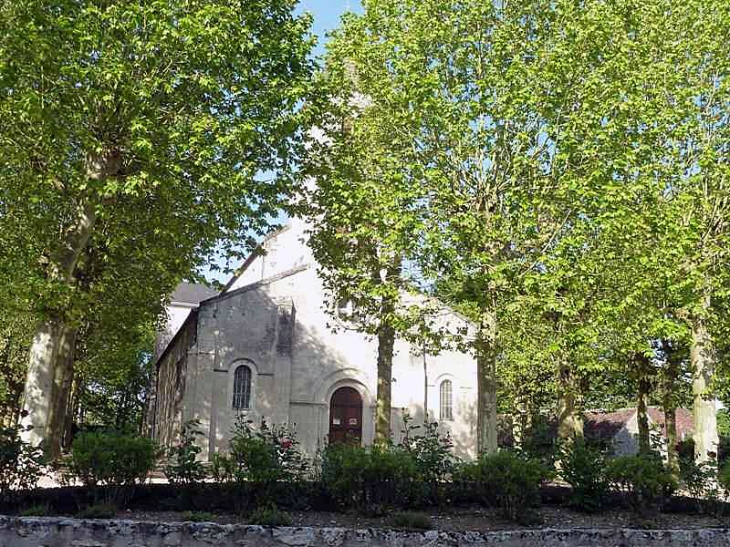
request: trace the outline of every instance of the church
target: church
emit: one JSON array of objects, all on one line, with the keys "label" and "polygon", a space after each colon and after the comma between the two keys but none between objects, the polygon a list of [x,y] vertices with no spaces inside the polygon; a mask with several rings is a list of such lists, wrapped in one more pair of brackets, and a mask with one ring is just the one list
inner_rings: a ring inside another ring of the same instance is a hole
[{"label": "church", "polygon": [[[158,335],[148,422],[149,434],[164,447],[173,443],[183,423],[196,418],[203,430],[201,458],[208,460],[213,453],[226,450],[236,418],[242,414],[257,424],[264,417],[268,423],[287,424],[295,430],[304,453],[311,457],[327,443],[349,437],[368,445],[373,442],[377,376],[377,340],[348,327],[343,317],[334,316],[324,309],[325,292],[317,273],[317,265],[306,241],[306,224],[294,218],[286,226],[269,236],[239,269],[220,293],[204,286],[181,283],[170,299],[166,329]],[[402,437],[403,413],[408,412],[417,425],[426,415],[453,438],[455,454],[468,458],[476,455],[477,363],[471,354],[445,350],[437,355],[425,354],[405,340],[396,340],[392,373],[392,429],[395,443]],[[442,315],[450,328],[464,328],[466,321],[445,306]],[[331,325],[338,322],[344,323],[334,332]]]}]

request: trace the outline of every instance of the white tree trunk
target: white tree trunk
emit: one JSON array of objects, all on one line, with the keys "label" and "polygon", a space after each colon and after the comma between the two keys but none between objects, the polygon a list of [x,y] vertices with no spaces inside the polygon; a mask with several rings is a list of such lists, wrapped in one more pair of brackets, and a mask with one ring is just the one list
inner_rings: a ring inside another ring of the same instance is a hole
[{"label": "white tree trunk", "polygon": [[53,404],[54,376],[56,357],[59,348],[61,324],[57,319],[48,319],[40,324],[36,331],[30,348],[29,365],[24,389],[23,412],[19,423],[26,430],[21,433],[21,439],[36,446],[46,439],[46,428]]},{"label": "white tree trunk", "polygon": [[[716,363],[716,353],[714,344],[708,329],[705,316],[694,317],[692,324],[692,339],[690,351],[691,364],[693,375],[693,394],[694,400],[693,409],[695,458],[698,463],[716,459],[719,441],[717,427],[715,398],[710,390]],[[704,303],[705,311],[710,308],[710,298],[706,297]]]},{"label": "white tree trunk", "polygon": [[[33,428],[22,433],[22,439],[34,445],[45,442],[51,433],[49,427],[62,427],[65,422],[66,405],[60,404],[59,397],[63,397],[67,374],[73,374],[73,349],[74,331],[63,319],[69,310],[57,309],[37,327],[29,353],[29,364],[25,384],[23,408],[20,425]],[[48,267],[48,276],[60,285],[65,285],[72,288],[76,282],[76,271],[90,239],[96,220],[95,205],[89,201],[79,205],[76,223],[69,228],[56,255]],[[52,434],[54,446],[48,448],[50,457],[58,456],[55,439],[60,437],[56,430]],[[89,173],[90,178],[97,179],[97,176]]]},{"label": "white tree trunk", "polygon": [[477,392],[478,399],[477,418],[477,441],[479,454],[489,454],[498,451],[497,402],[497,392],[498,384],[496,374],[496,365],[497,353],[496,344],[497,324],[495,315],[489,312],[484,315],[477,343]]}]

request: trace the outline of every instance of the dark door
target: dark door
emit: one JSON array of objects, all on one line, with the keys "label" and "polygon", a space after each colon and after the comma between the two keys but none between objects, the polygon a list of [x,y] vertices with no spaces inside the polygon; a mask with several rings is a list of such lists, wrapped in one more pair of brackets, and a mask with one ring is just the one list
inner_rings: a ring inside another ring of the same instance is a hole
[{"label": "dark door", "polygon": [[358,391],[350,387],[342,387],[335,391],[331,399],[330,409],[329,442],[333,443],[344,442],[350,442],[354,444],[361,444],[362,434],[362,422],[363,406],[362,399]]}]

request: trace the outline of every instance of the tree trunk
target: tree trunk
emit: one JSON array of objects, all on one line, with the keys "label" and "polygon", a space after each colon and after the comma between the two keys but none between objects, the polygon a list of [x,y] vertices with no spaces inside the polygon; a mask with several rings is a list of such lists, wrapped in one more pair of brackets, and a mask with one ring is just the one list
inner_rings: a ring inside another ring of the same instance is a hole
[{"label": "tree trunk", "polygon": [[583,412],[579,384],[569,363],[561,359],[558,368],[558,424],[557,432],[558,442],[562,445],[570,446],[577,440],[584,438],[584,425]]},{"label": "tree trunk", "polygon": [[391,428],[391,418],[392,366],[395,337],[395,329],[386,322],[380,325],[378,332],[377,384],[376,418],[375,439],[376,444],[385,444],[390,440]]},{"label": "tree trunk", "polygon": [[651,451],[651,444],[648,414],[648,400],[651,387],[650,376],[650,365],[649,360],[644,354],[636,354],[633,359],[637,377],[637,412],[638,434],[638,449],[640,454],[649,454]]},{"label": "tree trunk", "polygon": [[54,405],[54,380],[56,357],[58,350],[63,325],[58,318],[51,318],[42,322],[36,330],[30,349],[29,363],[24,392],[23,408],[20,423],[24,428],[21,436],[24,441],[36,446],[43,442],[46,438],[48,421]]},{"label": "tree trunk", "polygon": [[496,345],[497,325],[496,316],[490,312],[486,312],[483,318],[481,327],[477,340],[477,389],[478,393],[477,424],[478,430],[477,434],[478,454],[488,454],[496,452],[498,448],[497,427],[497,392],[498,384],[496,373],[497,349]]},{"label": "tree trunk", "polygon": [[[707,324],[706,317],[702,315],[693,318],[691,325],[691,341],[690,356],[693,379],[693,394],[694,400],[693,409],[695,458],[698,463],[716,459],[719,441],[717,427],[715,400],[710,390],[714,374],[716,362],[716,351]],[[704,298],[704,311],[708,311],[710,307],[710,296]]]},{"label": "tree trunk", "polygon": [[665,417],[665,433],[667,444],[667,464],[670,471],[675,479],[679,480],[680,467],[677,447],[676,406],[677,406],[675,394],[676,383],[679,377],[679,366],[678,357],[668,341],[663,342],[664,351],[666,358],[666,367],[664,373],[663,384],[662,405]]},{"label": "tree trunk", "polygon": [[[56,429],[65,423],[66,405],[62,404],[58,399],[63,397],[66,374],[73,370],[73,352],[69,355],[66,345],[67,331],[71,328],[65,320],[68,309],[57,309],[43,320],[36,329],[29,353],[29,364],[25,384],[23,410],[20,424],[26,428],[20,438],[34,445],[52,443],[47,447],[52,456],[56,450],[56,445],[60,434]],[[78,214],[75,225],[69,228],[59,251],[47,268],[48,276],[61,286],[73,289],[76,282],[76,271],[92,233],[96,220],[95,206],[90,201],[78,206]],[[90,173],[90,178],[97,178]]]},{"label": "tree trunk", "polygon": [[76,328],[64,326],[60,334],[58,351],[55,360],[52,401],[49,411],[45,443],[47,456],[52,460],[56,460],[61,455],[64,435],[66,428],[66,418],[70,404],[71,387],[73,382],[73,370],[76,334]]}]

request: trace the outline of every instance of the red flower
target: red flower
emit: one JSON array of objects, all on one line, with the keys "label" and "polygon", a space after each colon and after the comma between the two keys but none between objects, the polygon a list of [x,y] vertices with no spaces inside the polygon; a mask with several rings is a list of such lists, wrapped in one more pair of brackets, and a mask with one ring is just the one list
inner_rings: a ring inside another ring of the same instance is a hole
[{"label": "red flower", "polygon": [[291,448],[292,444],[292,441],[287,439],[286,439],[281,442],[281,445],[284,450]]}]

